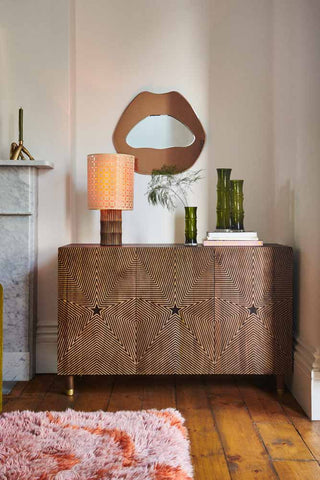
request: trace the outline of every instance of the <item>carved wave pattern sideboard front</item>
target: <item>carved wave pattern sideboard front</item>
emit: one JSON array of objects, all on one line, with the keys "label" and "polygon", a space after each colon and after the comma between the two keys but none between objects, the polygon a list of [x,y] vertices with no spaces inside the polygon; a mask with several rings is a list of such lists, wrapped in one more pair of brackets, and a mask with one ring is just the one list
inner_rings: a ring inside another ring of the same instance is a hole
[{"label": "carved wave pattern sideboard front", "polygon": [[271,374],[282,375],[291,370],[293,301],[292,294],[293,262],[292,249],[281,245],[268,245],[261,247],[186,247],[182,245],[134,245],[110,247],[88,244],[72,244],[59,248],[58,373],[62,375],[111,374]]}]

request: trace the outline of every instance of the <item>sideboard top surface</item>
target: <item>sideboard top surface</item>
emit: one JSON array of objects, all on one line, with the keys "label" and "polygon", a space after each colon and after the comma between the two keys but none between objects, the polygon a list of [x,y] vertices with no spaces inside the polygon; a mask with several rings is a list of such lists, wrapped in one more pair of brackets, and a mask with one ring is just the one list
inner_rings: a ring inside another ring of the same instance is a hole
[{"label": "sideboard top surface", "polygon": [[187,246],[184,244],[173,243],[157,244],[129,244],[115,245],[103,246],[97,243],[71,243],[58,248],[99,248],[103,249],[110,248],[185,248],[189,249],[210,248],[214,248],[218,249],[223,248],[229,249],[236,248],[247,248],[262,249],[267,247],[278,248],[292,248],[290,246],[272,243],[266,243],[262,246],[241,246],[243,245],[235,246],[203,246],[201,243],[196,246]]}]

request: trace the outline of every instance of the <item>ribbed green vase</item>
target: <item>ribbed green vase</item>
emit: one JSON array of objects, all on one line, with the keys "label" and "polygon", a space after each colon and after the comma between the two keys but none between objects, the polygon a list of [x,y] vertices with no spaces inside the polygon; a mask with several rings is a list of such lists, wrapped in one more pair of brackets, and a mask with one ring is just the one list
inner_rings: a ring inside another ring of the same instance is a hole
[{"label": "ribbed green vase", "polygon": [[197,245],[197,207],[185,207],[185,245],[191,245],[189,246]]},{"label": "ribbed green vase", "polygon": [[231,201],[230,205],[231,215],[231,229],[233,230],[240,231],[244,230],[244,215],[243,202],[244,198],[243,191],[243,180],[230,180],[231,192]]},{"label": "ribbed green vase", "polygon": [[217,171],[218,180],[217,185],[217,203],[216,212],[217,216],[216,229],[230,229],[230,181],[231,169],[222,168],[218,168]]}]

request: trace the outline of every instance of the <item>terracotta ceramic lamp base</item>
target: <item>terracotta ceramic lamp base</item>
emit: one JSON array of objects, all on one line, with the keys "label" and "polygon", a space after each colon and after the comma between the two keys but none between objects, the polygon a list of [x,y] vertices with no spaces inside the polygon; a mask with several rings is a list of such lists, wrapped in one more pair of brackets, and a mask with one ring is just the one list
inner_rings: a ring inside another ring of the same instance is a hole
[{"label": "terracotta ceramic lamp base", "polygon": [[122,210],[100,210],[100,226],[101,224],[100,233],[100,245],[122,245]]}]

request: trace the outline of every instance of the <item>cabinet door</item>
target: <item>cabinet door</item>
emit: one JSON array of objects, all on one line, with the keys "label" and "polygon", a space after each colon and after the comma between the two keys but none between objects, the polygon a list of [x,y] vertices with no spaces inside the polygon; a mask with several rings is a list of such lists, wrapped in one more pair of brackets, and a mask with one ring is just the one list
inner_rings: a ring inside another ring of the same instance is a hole
[{"label": "cabinet door", "polygon": [[138,373],[147,374],[201,374],[213,372],[213,298],[214,294],[213,283],[214,254],[213,249],[182,247],[137,248],[137,312],[138,334],[137,339]]},{"label": "cabinet door", "polygon": [[179,310],[177,314],[179,321],[179,364],[177,373],[184,374],[206,374],[213,373],[214,353],[214,249],[209,247],[187,247],[181,248],[177,247],[176,252],[176,263],[175,302]]},{"label": "cabinet door", "polygon": [[292,252],[290,248],[274,246],[275,247],[223,247],[215,249],[215,373],[236,374],[278,374],[285,373],[290,369],[291,361],[292,321]]},{"label": "cabinet door", "polygon": [[175,302],[175,247],[142,247],[137,249],[137,357],[137,373],[144,374],[172,374],[177,373],[178,357],[178,318],[171,313]]},{"label": "cabinet door", "polygon": [[134,248],[108,247],[73,246],[59,249],[59,310],[58,333],[58,373],[63,374],[128,374],[135,373],[136,367],[136,315],[136,257]]}]

